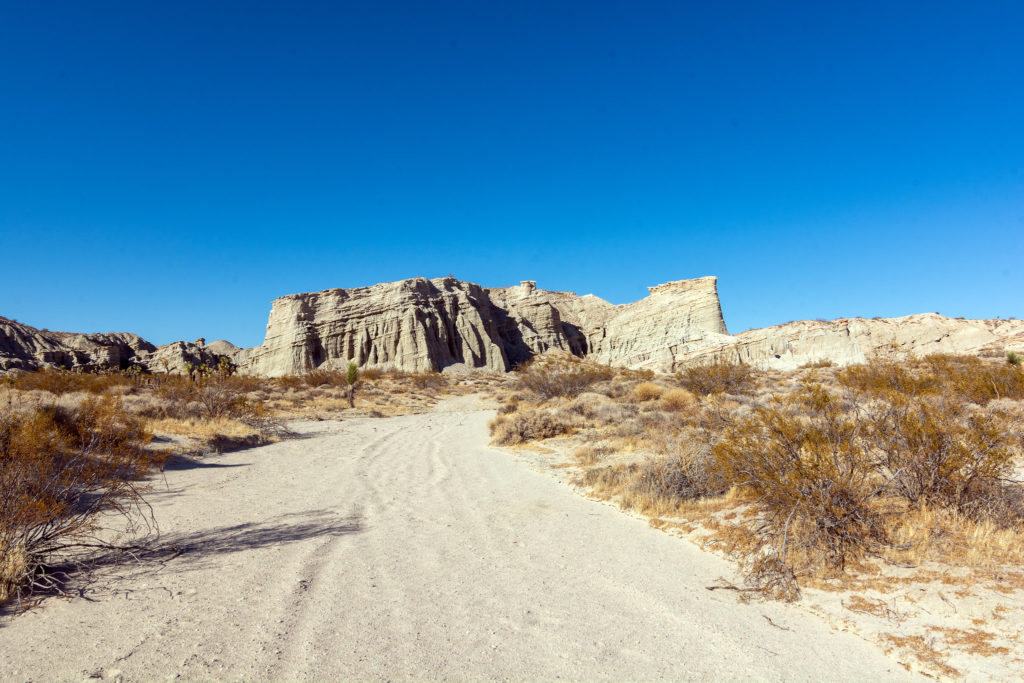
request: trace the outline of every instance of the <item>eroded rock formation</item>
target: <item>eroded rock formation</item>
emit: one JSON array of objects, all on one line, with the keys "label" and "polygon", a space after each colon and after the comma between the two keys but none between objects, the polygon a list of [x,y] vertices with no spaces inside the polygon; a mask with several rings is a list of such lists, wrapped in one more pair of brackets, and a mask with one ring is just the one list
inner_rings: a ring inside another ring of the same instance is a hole
[{"label": "eroded rock formation", "polygon": [[874,356],[922,356],[935,353],[953,353],[957,354],[989,352],[993,355],[1001,355],[1008,349],[1024,349],[1024,320],[969,320],[928,313],[885,319],[852,318],[829,321],[798,321],[776,326],[748,331],[674,355],[672,364],[659,368],[670,372],[689,363],[719,359],[744,362],[758,367],[785,370],[820,361],[830,361],[838,365],[861,363]]},{"label": "eroded rock formation", "polygon": [[710,362],[718,359],[737,360],[763,368],[789,369],[824,359],[840,365],[862,362],[875,354],[1002,353],[1006,348],[1024,352],[1024,320],[966,320],[926,314],[887,319],[842,319],[831,321],[804,321],[728,335],[714,277],[680,280],[649,288],[649,295],[636,302],[616,306],[595,296],[539,289],[533,280],[505,288],[486,288],[449,277],[430,280],[417,278],[350,289],[337,289],[281,297],[273,302],[263,345],[243,350],[225,341],[176,342],[159,348],[132,334],[78,334],[47,332],[0,317],[0,371],[55,366],[71,368],[123,368],[135,364],[154,372],[183,372],[186,363],[216,365],[221,357],[229,357],[243,372],[269,376],[298,374],[321,368],[343,368],[351,360],[363,367],[417,371],[476,368],[506,372],[538,353],[557,349],[613,366],[673,372],[688,364]]},{"label": "eroded rock formation", "polygon": [[441,370],[453,366],[508,370],[538,353],[557,349],[615,366],[673,372],[687,364],[723,359],[738,360],[760,367],[786,369],[825,359],[840,364],[859,363],[876,354],[970,353],[1024,346],[1024,321],[961,320],[930,313],[891,319],[842,319],[829,322],[804,321],[729,335],[724,321],[714,276],[666,283],[649,288],[649,296],[630,304],[614,305],[595,296],[539,289],[532,280],[506,288],[485,288],[450,278],[405,280],[362,288],[285,296],[273,302],[264,345],[232,354],[238,364],[254,374],[277,375],[300,373],[320,367],[343,367],[350,359],[362,366],[414,370]]},{"label": "eroded rock formation", "polygon": [[44,367],[64,368],[71,370],[122,370],[137,365],[150,372],[184,372],[186,362],[216,366],[221,355],[207,348],[199,342],[178,342],[158,347],[135,334],[119,333],[82,334],[41,330],[0,316],[0,371],[21,370],[34,370]]},{"label": "eroded rock formation", "polygon": [[616,306],[595,296],[538,289],[532,280],[508,288],[487,288],[450,278],[404,280],[370,287],[285,296],[273,302],[264,344],[234,358],[252,373],[273,376],[299,373],[322,367],[341,367],[351,359],[362,366],[419,371],[440,370],[456,364],[505,372],[539,352],[557,349],[611,364],[642,368],[672,362],[672,354],[727,334],[718,298],[715,277],[669,283],[651,288],[649,296],[635,303]]}]

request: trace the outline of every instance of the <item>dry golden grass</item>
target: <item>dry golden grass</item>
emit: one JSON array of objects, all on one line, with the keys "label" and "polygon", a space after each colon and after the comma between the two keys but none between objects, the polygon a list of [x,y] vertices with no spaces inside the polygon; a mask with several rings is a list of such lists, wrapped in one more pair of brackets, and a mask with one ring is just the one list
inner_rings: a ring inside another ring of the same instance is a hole
[{"label": "dry golden grass", "polygon": [[607,454],[607,449],[589,444],[585,444],[575,448],[570,455],[582,466],[587,467],[591,467],[599,463],[603,457]]},{"label": "dry golden grass", "polygon": [[907,564],[918,564],[928,561],[937,561],[959,566],[983,569],[992,569],[1007,565],[1024,566],[1024,540],[1021,528],[1002,527],[984,519],[979,520],[952,510],[918,506],[904,509],[896,518],[890,528],[892,547],[885,551],[884,556],[891,561]]},{"label": "dry golden grass", "polygon": [[933,626],[929,630],[943,639],[948,647],[958,649],[966,653],[988,657],[995,655],[1007,654],[1011,651],[1008,647],[995,645],[991,642],[997,638],[997,634],[977,629],[966,630],[954,628]]},{"label": "dry golden grass", "polygon": [[149,420],[149,427],[154,433],[179,435],[192,437],[202,440],[209,440],[219,437],[230,437],[243,438],[260,434],[258,429],[237,419],[222,417],[205,419],[196,417],[184,418],[166,418]]},{"label": "dry golden grass", "polygon": [[891,653],[896,649],[903,653],[911,655],[918,663],[947,677],[959,677],[962,673],[946,663],[944,655],[930,644],[930,640],[921,635],[897,636],[890,634],[881,634],[882,646],[887,652]]},{"label": "dry golden grass", "polygon": [[855,594],[850,596],[843,602],[843,606],[847,609],[853,612],[859,612],[897,623],[906,620],[906,615],[895,609],[882,599],[874,600]]},{"label": "dry golden grass", "polygon": [[14,595],[25,580],[30,570],[29,556],[22,545],[11,545],[9,541],[3,540],[10,536],[0,527],[0,604],[2,604]]}]

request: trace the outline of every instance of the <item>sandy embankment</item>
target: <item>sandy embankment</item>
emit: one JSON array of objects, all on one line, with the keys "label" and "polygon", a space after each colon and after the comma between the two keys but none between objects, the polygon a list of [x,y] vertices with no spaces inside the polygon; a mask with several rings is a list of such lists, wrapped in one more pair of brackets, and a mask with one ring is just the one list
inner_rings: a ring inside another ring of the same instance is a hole
[{"label": "sandy embankment", "polygon": [[630,678],[860,680],[901,679],[910,675],[875,647],[788,605],[737,604],[734,596],[704,589],[733,570],[728,563],[605,505],[577,496],[568,487],[485,445],[488,412],[457,410],[401,417],[303,424],[305,438],[207,459],[197,467],[170,471],[152,501],[166,542],[178,545],[184,552],[164,564],[125,565],[100,572],[86,591],[91,601],[50,599],[41,608],[1,622],[2,678],[9,680],[79,680],[93,674],[147,681],[178,676],[189,679],[484,678],[545,679]]}]

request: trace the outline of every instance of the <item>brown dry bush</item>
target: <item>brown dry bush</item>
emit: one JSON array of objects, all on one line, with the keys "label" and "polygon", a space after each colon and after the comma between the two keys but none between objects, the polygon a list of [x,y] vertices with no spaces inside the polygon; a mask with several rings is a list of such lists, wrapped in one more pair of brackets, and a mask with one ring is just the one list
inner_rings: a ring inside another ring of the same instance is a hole
[{"label": "brown dry bush", "polygon": [[862,394],[882,396],[895,392],[910,396],[919,396],[936,392],[939,387],[938,379],[931,375],[922,375],[907,363],[898,362],[888,358],[873,358],[866,364],[849,366],[838,371],[835,376],[840,385]]},{"label": "brown dry bush", "polygon": [[375,368],[359,369],[359,378],[366,381],[377,381],[384,377],[385,373],[383,370]]},{"label": "brown dry bush", "polygon": [[866,364],[847,367],[837,371],[836,376],[840,384],[860,393],[883,397],[892,392],[913,396],[940,394],[980,405],[999,399],[1024,400],[1024,369],[1003,363],[987,362],[975,356],[935,354],[917,362],[909,361],[900,362],[890,359],[876,358]]},{"label": "brown dry bush", "polygon": [[491,421],[489,425],[492,437],[492,443],[498,445],[514,445],[541,440],[568,433],[573,430],[574,426],[560,415],[544,410],[529,409],[520,411],[511,415],[499,415]]},{"label": "brown dry bush", "polygon": [[843,382],[858,389],[846,402],[817,384],[808,384],[792,394],[776,398],[747,417],[728,422],[713,450],[725,484],[735,485],[746,491],[761,513],[760,544],[741,558],[753,586],[783,597],[795,597],[800,573],[841,572],[848,562],[890,546],[901,512],[926,507],[944,510],[1003,527],[1020,528],[1024,520],[1024,491],[1009,479],[1021,446],[1014,434],[1018,420],[1000,408],[985,410],[967,402],[963,394],[937,390],[943,382],[931,373],[908,372],[888,362],[878,362],[844,374]]},{"label": "brown dry bush", "polygon": [[662,388],[656,384],[649,382],[642,382],[633,388],[633,394],[636,400],[643,402],[656,400],[662,395]]},{"label": "brown dry bush", "polygon": [[745,364],[737,362],[717,361],[712,363],[696,365],[685,368],[676,374],[676,380],[682,387],[698,395],[706,395],[723,393],[740,394],[750,391],[755,384],[756,377],[752,368]]},{"label": "brown dry bush", "polygon": [[433,389],[437,390],[445,388],[449,386],[449,381],[448,377],[441,373],[436,371],[422,371],[418,372],[397,372],[390,375],[395,381],[405,383],[419,390],[426,390]]},{"label": "brown dry bush", "polygon": [[22,372],[7,378],[6,382],[13,389],[24,391],[39,390],[48,392],[58,396],[66,393],[83,392],[94,394],[106,393],[114,389],[132,385],[136,375],[116,372],[83,372],[49,368],[44,368],[31,372]]},{"label": "brown dry bush", "polygon": [[786,399],[778,399],[731,426],[712,450],[724,479],[723,485],[734,484],[748,491],[763,515],[758,531],[763,545],[744,559],[746,572],[753,585],[777,597],[794,598],[797,594],[796,574],[811,564],[842,571],[847,561],[885,542],[884,510],[875,504],[885,487],[873,465],[869,450],[862,437],[865,424],[856,412],[847,412],[838,398],[818,385],[810,385]]},{"label": "brown dry bush", "polygon": [[647,460],[637,468],[626,487],[626,497],[632,501],[632,506],[644,511],[654,509],[660,512],[699,498],[724,494],[726,489],[722,483],[722,478],[717,471],[717,464],[711,456],[710,449],[698,444],[694,447],[667,457]]},{"label": "brown dry bush", "polygon": [[[166,418],[191,421],[204,421],[212,424],[230,420],[236,420],[256,430],[262,439],[286,435],[289,431],[282,420],[273,416],[266,401],[268,382],[259,378],[214,371],[199,373],[194,381],[185,376],[165,375],[152,388],[159,401],[138,404],[139,414],[149,418]],[[290,391],[303,384],[285,384]],[[283,386],[275,381],[272,386]]]},{"label": "brown dry bush", "polygon": [[9,406],[0,413],[0,569],[0,600],[29,587],[55,587],[58,579],[41,571],[56,556],[64,556],[101,544],[96,538],[101,522],[109,524],[111,515],[119,515],[126,523],[125,531],[131,531],[148,517],[138,480],[158,463],[159,457],[142,448],[149,438],[142,421],[125,413],[116,397],[87,398],[75,409],[47,406],[29,411],[15,411]]},{"label": "brown dry bush", "polygon": [[586,443],[573,450],[571,454],[573,458],[583,466],[593,466],[600,462],[602,458],[613,451],[607,444]]},{"label": "brown dry bush", "polygon": [[696,410],[698,404],[697,400],[693,393],[686,389],[676,388],[664,392],[661,396],[661,403],[667,410],[679,412]]},{"label": "brown dry bush", "polygon": [[558,397],[576,397],[596,383],[613,378],[615,372],[610,368],[593,362],[585,361],[566,355],[538,356],[519,367],[517,371],[519,385],[543,399]]},{"label": "brown dry bush", "polygon": [[1018,365],[987,362],[972,356],[937,354],[925,357],[924,363],[927,368],[939,381],[946,392],[953,392],[970,402],[982,405],[997,399],[1024,400],[1024,369]]},{"label": "brown dry bush", "polygon": [[346,371],[337,369],[320,369],[318,368],[300,376],[304,385],[308,387],[318,387],[323,385],[332,386],[346,386]]},{"label": "brown dry bush", "polygon": [[953,397],[920,397],[916,399],[891,391],[874,409],[868,439],[876,451],[880,465],[888,475],[892,489],[909,502],[957,509],[961,511],[980,511],[987,507],[989,495],[1011,476],[1017,449],[1012,436],[1012,417],[1001,411],[984,412],[958,401]]}]

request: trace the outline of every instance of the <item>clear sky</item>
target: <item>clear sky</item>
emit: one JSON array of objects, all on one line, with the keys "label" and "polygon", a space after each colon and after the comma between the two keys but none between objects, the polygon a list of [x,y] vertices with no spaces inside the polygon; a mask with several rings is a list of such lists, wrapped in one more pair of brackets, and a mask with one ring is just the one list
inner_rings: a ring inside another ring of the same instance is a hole
[{"label": "clear sky", "polygon": [[203,336],[247,346],[261,343],[272,299],[289,293],[445,274],[495,287],[533,278],[543,288],[592,293],[621,304],[646,296],[646,285],[716,274],[730,332],[798,319],[898,315],[930,311],[965,317],[1024,316],[1024,2],[925,2],[480,2],[83,2],[0,0],[0,314],[39,327],[75,331],[134,331],[156,343]]}]

